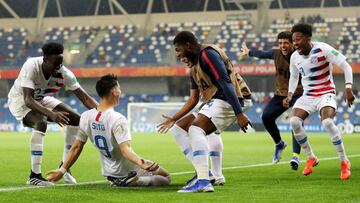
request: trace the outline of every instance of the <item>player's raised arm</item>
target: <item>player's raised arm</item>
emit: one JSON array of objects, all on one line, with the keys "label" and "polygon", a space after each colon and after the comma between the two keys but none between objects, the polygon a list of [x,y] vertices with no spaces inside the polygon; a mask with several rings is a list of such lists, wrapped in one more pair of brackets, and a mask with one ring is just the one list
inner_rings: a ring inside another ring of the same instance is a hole
[{"label": "player's raised arm", "polygon": [[95,108],[99,105],[98,104],[95,99],[88,94],[82,87],[80,87],[74,90],[73,91],[73,92],[85,106],[89,109]]},{"label": "player's raised arm", "polygon": [[[166,115],[162,115],[165,119],[163,122],[158,125],[157,126],[158,132],[162,133],[166,133],[175,123],[178,120],[188,113],[198,104],[199,100],[199,90],[194,88],[193,87],[190,91],[190,96],[183,106],[176,114],[171,117]],[[193,81],[192,84],[194,85]]]}]

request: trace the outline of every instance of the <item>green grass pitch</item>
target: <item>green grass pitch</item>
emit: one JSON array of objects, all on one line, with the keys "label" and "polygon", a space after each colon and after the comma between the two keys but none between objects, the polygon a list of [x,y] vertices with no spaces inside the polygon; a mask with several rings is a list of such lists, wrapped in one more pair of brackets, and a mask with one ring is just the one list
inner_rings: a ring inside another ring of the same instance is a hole
[{"label": "green grass pitch", "polygon": [[[335,150],[326,134],[309,134],[309,140],[317,156],[322,159],[311,175],[305,178],[301,173],[304,166],[305,154],[301,155],[301,164],[298,171],[292,171],[287,163],[292,155],[290,133],[283,133],[283,138],[289,144],[283,153],[282,163],[275,165],[269,164],[272,158],[274,146],[272,140],[268,134],[260,132],[248,134],[242,134],[235,132],[227,132],[222,134],[225,147],[223,157],[224,174],[226,178],[226,186],[215,186],[215,193],[199,194],[180,194],[176,192],[193,173],[179,174],[177,172],[185,172],[193,170],[176,145],[172,136],[147,133],[139,134],[133,134],[133,148],[140,155],[147,159],[155,160],[173,174],[171,186],[156,188],[117,188],[111,187],[100,174],[100,163],[96,149],[88,142],[78,161],[72,168],[72,172],[79,183],[88,183],[75,186],[63,186],[61,181],[58,186],[45,188],[30,188],[25,185],[30,169],[30,162],[29,143],[30,133],[1,133],[0,134],[0,202],[323,202],[360,202],[360,134],[343,135],[346,150],[352,164],[352,178],[348,181],[339,180],[340,170],[340,163],[336,156]],[[43,173],[56,168],[59,164],[62,156],[63,142],[63,137],[61,133],[47,133],[44,146]],[[90,184],[95,181],[99,182]]]}]

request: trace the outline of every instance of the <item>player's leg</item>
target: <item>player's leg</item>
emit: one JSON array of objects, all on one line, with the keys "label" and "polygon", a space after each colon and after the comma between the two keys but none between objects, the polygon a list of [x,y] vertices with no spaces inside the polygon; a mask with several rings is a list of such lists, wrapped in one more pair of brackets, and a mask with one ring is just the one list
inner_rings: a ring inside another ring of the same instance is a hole
[{"label": "player's leg", "polygon": [[313,101],[310,101],[304,97],[300,97],[302,98],[298,99],[294,106],[293,112],[293,116],[290,119],[290,123],[292,127],[294,134],[294,136],[297,141],[305,152],[307,154],[308,158],[305,169],[304,168],[303,173],[304,175],[308,175],[312,173],[312,168],[318,164],[318,160],[314,154],[310,145],[307,138],[303,124],[304,120],[308,117],[310,113],[314,112],[315,107],[313,107],[317,104]]},{"label": "player's leg", "polygon": [[[73,111],[70,107],[63,103],[60,103],[55,106],[53,110],[56,111],[66,112],[68,113],[67,117],[69,118],[69,124],[65,127],[64,132],[65,130],[64,148],[62,160],[62,162],[64,162],[70,150],[72,145],[75,140],[79,130],[79,126],[80,116],[77,112]],[[70,171],[66,172],[63,177],[66,183],[73,184],[77,184],[76,180],[72,175]],[[62,163],[61,163],[59,167],[61,167]]]},{"label": "player's leg", "polygon": [[[169,172],[165,169],[160,166],[154,171],[147,171],[136,166],[136,167],[135,171],[130,172],[127,177],[119,178],[108,177],[108,179],[111,183],[112,185],[117,186],[160,186],[169,185],[171,182],[171,176]],[[145,160],[150,164],[154,163],[153,162],[149,160]]]},{"label": "player's leg", "polygon": [[346,180],[350,178],[351,174],[350,167],[351,166],[349,161],[346,155],[344,145],[343,143],[341,134],[339,130],[335,124],[333,119],[335,115],[336,103],[335,99],[335,95],[325,95],[323,96],[328,98],[326,99],[325,97],[323,103],[327,102],[326,106],[321,107],[320,113],[322,124],[329,136],[337,152],[339,158],[341,162],[341,172],[340,177],[342,180]]},{"label": "player's leg", "polygon": [[[290,165],[293,170],[297,170],[300,163],[300,157],[301,147],[297,141],[296,140],[294,136],[293,130],[292,132],[292,145],[293,153],[292,157],[290,161]],[[290,107],[292,107],[295,103],[298,98],[300,98],[301,95],[295,95],[292,100],[290,104]]]},{"label": "player's leg", "polygon": [[169,131],[174,135],[175,141],[177,143],[181,150],[184,154],[187,159],[192,163],[192,152],[190,138],[189,139],[188,131],[189,127],[195,118],[196,117],[192,114],[190,114],[177,121],[174,125]]},{"label": "player's leg", "polygon": [[212,181],[213,185],[224,185],[225,183],[225,177],[223,176],[222,169],[222,154],[224,146],[223,147],[223,142],[219,133],[214,132],[207,136],[207,139],[209,147],[209,153],[211,165],[211,172],[214,177],[213,180],[210,176],[210,180]]},{"label": "player's leg", "polygon": [[209,180],[209,165],[208,160],[209,150],[206,137],[205,136],[215,131],[216,128],[209,118],[200,113],[195,119],[191,126],[190,126],[188,131],[191,142],[191,147],[193,151],[192,156],[193,154],[192,162],[197,174],[197,180],[195,184],[177,192],[213,192],[214,190]]},{"label": "player's leg", "polygon": [[269,133],[273,139],[275,144],[275,148],[274,155],[272,161],[273,163],[277,163],[280,161],[281,157],[281,153],[285,148],[287,146],[285,142],[281,139],[280,132],[276,124],[276,120],[281,114],[287,110],[287,109],[283,107],[282,102],[284,98],[285,97],[277,96],[275,95],[270,101],[263,111],[262,118],[263,123],[266,129]]},{"label": "player's leg", "polygon": [[28,185],[46,186],[53,185],[53,183],[49,182],[42,177],[41,167],[43,156],[43,152],[44,138],[47,127],[47,117],[39,113],[34,111],[29,111],[23,119],[23,123],[24,125],[33,129],[30,141],[31,161],[31,173],[27,182]]}]

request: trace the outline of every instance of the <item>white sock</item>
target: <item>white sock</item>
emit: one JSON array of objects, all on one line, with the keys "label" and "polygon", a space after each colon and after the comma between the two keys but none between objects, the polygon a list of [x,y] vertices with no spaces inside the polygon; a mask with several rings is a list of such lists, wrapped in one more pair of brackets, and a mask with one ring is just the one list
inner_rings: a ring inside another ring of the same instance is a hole
[{"label": "white sock", "polygon": [[190,138],[187,132],[183,129],[177,125],[176,124],[168,131],[171,132],[173,134],[176,142],[187,159],[192,163],[192,152]]},{"label": "white sock", "polygon": [[209,149],[210,152],[209,153],[211,165],[211,171],[215,178],[219,178],[223,177],[222,170],[222,161],[223,143],[220,134],[213,133],[207,136],[207,137]]},{"label": "white sock", "polygon": [[209,180],[209,174],[208,157],[209,151],[207,141],[205,136],[206,134],[204,130],[199,127],[191,125],[189,129],[189,134],[191,142],[191,146],[193,151],[193,155],[192,162],[194,166],[197,173],[198,179],[205,179]]},{"label": "white sock", "polygon": [[162,186],[169,185],[171,180],[169,176],[167,177],[166,177],[159,175],[152,175],[148,176],[142,176],[138,177],[138,179],[134,184],[130,184],[130,186]]},{"label": "white sock", "polygon": [[347,157],[345,152],[344,145],[341,138],[341,134],[340,132],[334,123],[333,119],[329,118],[322,120],[322,124],[328,133],[331,140],[336,149],[338,155],[340,160],[343,161],[343,160],[347,160]]},{"label": "white sock", "polygon": [[73,143],[74,142],[79,130],[79,127],[77,126],[69,126],[69,125],[65,127],[65,139],[63,155],[62,159],[63,163],[66,159],[68,153],[71,148],[71,147]]},{"label": "white sock", "polygon": [[294,133],[294,136],[297,141],[302,148],[309,157],[315,157],[315,156],[308,141],[307,142],[307,137],[305,133],[305,131],[302,124],[303,124],[303,120],[301,118],[294,116],[290,118],[290,122]]},{"label": "white sock", "polygon": [[39,174],[41,173],[41,166],[43,155],[43,149],[44,137],[45,133],[40,131],[34,130],[33,129],[30,142],[31,158],[31,169],[34,173]]}]

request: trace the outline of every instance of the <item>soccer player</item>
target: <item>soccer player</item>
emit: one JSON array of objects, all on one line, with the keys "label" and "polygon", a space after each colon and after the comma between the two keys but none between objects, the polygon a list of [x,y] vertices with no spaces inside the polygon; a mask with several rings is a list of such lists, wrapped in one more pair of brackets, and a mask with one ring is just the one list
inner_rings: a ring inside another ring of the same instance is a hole
[{"label": "soccer player", "polygon": [[[197,38],[190,31],[182,31],[177,34],[173,41],[175,51],[180,59],[185,57],[189,63],[192,85],[189,98],[181,109],[172,117],[167,119],[165,122],[169,119],[174,122],[177,121],[191,111],[199,102],[200,96],[206,103],[200,110],[198,114],[189,127],[187,132],[191,148],[188,148],[192,163],[197,173],[197,180],[195,184],[178,191],[179,192],[213,192],[214,190],[209,180],[209,168],[208,163],[209,147],[205,136],[210,134],[216,131],[220,132],[236,121],[242,130],[246,132],[249,124],[251,125],[250,121],[247,116],[242,112],[241,101],[244,97],[243,91],[250,95],[250,91],[241,77],[234,69],[227,55],[218,47],[214,45],[203,45],[199,44]],[[160,131],[168,126],[164,125],[160,125]],[[184,131],[182,138],[186,138],[186,131]]]},{"label": "soccer player", "polygon": [[308,156],[305,169],[303,171],[304,176],[312,173],[313,167],[318,164],[318,160],[313,152],[306,135],[303,125],[303,121],[311,114],[317,111],[320,111],[321,122],[329,136],[336,150],[341,163],[341,169],[340,178],[343,180],[349,179],[351,175],[350,166],[350,162],[346,155],[340,132],[334,122],[334,117],[337,109],[335,87],[332,76],[333,64],[335,64],[343,70],[345,77],[345,99],[349,107],[352,105],[355,99],[352,89],[353,78],[351,66],[346,61],[346,57],[329,45],[325,43],[311,41],[312,31],[312,26],[308,24],[304,24],[300,23],[293,26],[292,28],[294,49],[298,50],[292,54],[290,62],[290,76],[288,97],[283,102],[285,106],[289,106],[298,82],[300,73],[302,78],[301,82],[304,88],[304,93],[295,103],[293,107],[293,116],[289,119],[293,129],[295,138]]},{"label": "soccer player", "polygon": [[[46,44],[42,47],[43,57],[33,57],[28,59],[24,64],[8,95],[9,110],[16,119],[20,121],[26,126],[32,128],[32,135],[30,140],[31,160],[31,172],[27,184],[30,185],[49,186],[54,184],[44,179],[41,174],[41,166],[43,154],[43,145],[48,121],[55,122],[61,125],[66,125],[65,130],[65,143],[63,157],[64,161],[70,148],[74,140],[78,130],[80,115],[74,111],[68,106],[52,96],[64,86],[75,94],[82,102],[89,109],[96,107],[96,101],[85,92],[80,86],[72,72],[62,65],[63,61],[62,53],[64,48],[61,44],[51,42]],[[76,180],[72,177],[70,173],[66,173],[64,178],[67,183],[76,183]]]},{"label": "soccer player", "polygon": [[81,153],[84,146],[88,138],[99,151],[102,167],[102,175],[106,177],[111,184],[115,186],[157,186],[170,184],[170,174],[156,163],[151,161],[145,160],[137,155],[132,149],[130,143],[131,139],[131,135],[128,128],[127,119],[121,114],[115,111],[114,108],[118,103],[121,96],[120,86],[115,76],[111,75],[104,75],[96,84],[96,90],[100,98],[99,107],[83,112],[80,119],[80,131],[71,149],[67,158],[61,168],[49,173],[48,180],[54,182],[59,180],[70,168],[76,161]]},{"label": "soccer player", "polygon": [[[262,115],[262,120],[265,127],[273,139],[275,143],[275,150],[272,162],[277,164],[281,158],[281,153],[284,149],[286,147],[286,143],[282,140],[279,129],[276,124],[276,119],[284,112],[288,109],[283,106],[282,101],[287,97],[289,80],[290,76],[289,65],[290,61],[290,57],[294,51],[292,43],[292,33],[288,31],[278,33],[277,39],[279,44],[279,49],[272,49],[267,51],[255,50],[249,50],[245,43],[243,43],[241,51],[242,51],[241,56],[246,56],[255,57],[263,59],[273,59],[274,61],[276,71],[275,76],[275,91],[274,96],[269,102],[265,108]],[[300,162],[299,156],[301,148],[293,136],[292,137],[293,156],[290,161],[290,165],[293,170],[297,170]],[[290,107],[294,104],[297,99],[301,96],[303,92],[303,88],[300,81],[296,88]]]},{"label": "soccer player", "polygon": [[[169,130],[174,136],[176,142],[187,159],[192,162],[191,146],[190,139],[188,134],[188,130],[191,124],[194,120],[200,110],[202,106],[201,105],[198,109],[178,120],[173,120],[173,118],[177,118],[177,116],[170,117],[166,115],[162,115],[166,120],[158,126],[159,133],[165,133]],[[212,185],[225,185],[225,178],[222,172],[222,154],[224,146],[222,139],[219,132],[215,132],[206,136],[208,143],[209,151],[209,155],[211,168],[209,172],[209,177]],[[252,104],[251,95],[245,95],[242,103],[243,111],[246,111]],[[197,181],[197,173],[193,177],[186,182],[185,187],[192,185]],[[191,64],[186,57],[179,59],[186,64],[188,68],[191,68]],[[245,90],[244,94],[248,94],[247,89],[243,89]]]}]

